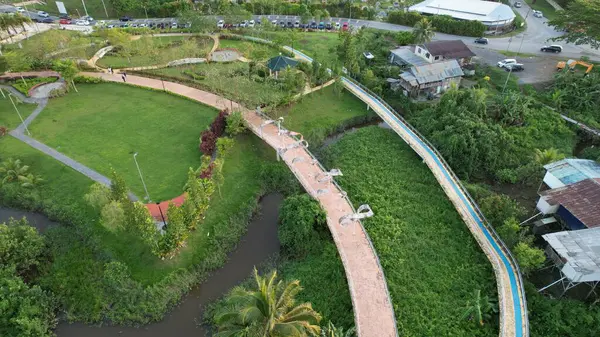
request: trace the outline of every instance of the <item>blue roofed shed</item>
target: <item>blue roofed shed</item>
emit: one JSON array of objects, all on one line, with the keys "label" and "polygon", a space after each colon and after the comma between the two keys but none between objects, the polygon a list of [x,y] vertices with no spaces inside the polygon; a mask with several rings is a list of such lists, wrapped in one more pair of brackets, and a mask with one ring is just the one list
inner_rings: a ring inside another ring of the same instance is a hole
[{"label": "blue roofed shed", "polygon": [[548,164],[543,167],[547,170],[543,180],[546,185],[551,189],[553,189],[577,183],[583,180],[591,178],[600,178],[600,163],[592,160],[580,159],[566,159]]}]

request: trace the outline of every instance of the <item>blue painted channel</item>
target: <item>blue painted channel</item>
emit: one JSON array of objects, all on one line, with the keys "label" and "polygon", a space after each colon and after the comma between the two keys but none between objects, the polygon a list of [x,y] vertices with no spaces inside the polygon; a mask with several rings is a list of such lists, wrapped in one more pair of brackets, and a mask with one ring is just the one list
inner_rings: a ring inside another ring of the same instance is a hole
[{"label": "blue painted channel", "polygon": [[513,305],[515,313],[515,331],[517,337],[523,337],[522,322],[521,305],[515,272],[504,252],[500,248],[489,232],[485,227],[476,213],[458,186],[454,183],[445,167],[441,163],[439,159],[427,144],[423,143],[411,130],[386,107],[378,100],[358,86],[347,79],[343,78],[344,81],[350,84],[363,93],[379,106],[411,136],[415,140],[429,153],[450,183],[452,187],[459,196],[471,215],[475,220],[489,242],[500,257],[509,273],[509,277],[513,298]]}]

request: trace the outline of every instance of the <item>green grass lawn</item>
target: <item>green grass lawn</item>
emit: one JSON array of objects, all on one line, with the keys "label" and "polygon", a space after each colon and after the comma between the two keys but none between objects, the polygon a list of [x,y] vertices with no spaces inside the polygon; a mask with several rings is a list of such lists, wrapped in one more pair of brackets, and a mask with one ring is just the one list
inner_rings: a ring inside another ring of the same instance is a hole
[{"label": "green grass lawn", "polygon": [[275,56],[279,55],[279,51],[277,48],[267,45],[258,43],[254,43],[249,41],[226,39],[221,38],[219,42],[219,49],[235,49],[242,53],[244,57],[252,60],[259,61],[263,61]]},{"label": "green grass lawn", "polygon": [[473,296],[473,292],[478,289],[485,295],[496,298],[496,284],[491,265],[430,171],[418,156],[393,131],[372,126],[347,135],[324,151],[326,167],[340,168],[344,175],[337,180],[347,192],[354,205],[369,204],[376,215],[363,223],[370,236],[383,266],[393,302],[400,336],[498,336],[497,316],[481,327],[476,322],[460,319]]},{"label": "green grass lawn", "polygon": [[51,100],[43,112],[30,126],[33,137],[105,175],[109,176],[111,166],[121,173],[133,192],[140,197],[144,197],[144,190],[133,159],[133,153],[138,152],[137,158],[151,197],[153,201],[169,199],[179,195],[186,180],[188,167],[198,167],[200,163],[200,154],[198,150],[198,137],[201,131],[205,129],[217,113],[215,109],[167,94],[123,85],[106,83],[95,85],[78,85],[79,93],[72,92],[66,96]]},{"label": "green grass lawn", "polygon": [[[293,43],[293,48],[297,49],[311,57],[329,66],[332,66],[337,63],[337,55],[335,49],[339,43],[338,33],[333,32],[297,32],[295,35],[296,39]],[[292,41],[289,37],[289,32],[277,31],[273,31],[271,32],[252,32],[251,34],[280,43],[292,47]]]},{"label": "green grass lawn", "polygon": [[[116,68],[146,66],[164,64],[174,60],[190,57],[199,57],[204,58],[211,49],[214,42],[211,38],[204,36],[199,36],[191,38],[183,36],[167,36],[163,37],[146,37],[133,41],[131,47],[132,55],[128,58],[118,54],[109,54],[98,60],[97,64],[103,67],[112,67]],[[181,43],[185,43],[185,41],[196,41],[195,45],[190,43],[189,48],[182,47]],[[157,55],[151,56],[147,51],[157,49],[158,51]]]},{"label": "green grass lawn", "polygon": [[333,84],[332,85],[303,97],[302,100],[292,105],[288,108],[281,109],[271,113],[276,117],[283,116],[285,120],[284,124],[287,129],[302,133],[310,142],[320,143],[329,135],[341,131],[349,125],[360,123],[366,121],[374,116],[373,114],[368,112],[365,104],[353,95],[344,89],[339,96],[334,92]]},{"label": "green grass lawn", "polygon": [[[0,97],[0,126],[6,126],[9,130],[15,128],[21,124],[21,120],[18,115],[8,97],[7,92],[3,90],[6,97],[5,99],[1,94]],[[16,101],[15,97],[12,98],[21,116],[24,120],[34,111],[37,105],[33,104],[20,103]]]},{"label": "green grass lawn", "polygon": [[[556,15],[556,10],[545,0],[536,0],[534,4],[534,0],[525,0],[526,3],[535,10],[538,10],[542,12],[545,18],[549,20],[551,20],[555,18],[557,14]],[[540,18],[535,18],[535,19],[539,20],[543,20]]]}]

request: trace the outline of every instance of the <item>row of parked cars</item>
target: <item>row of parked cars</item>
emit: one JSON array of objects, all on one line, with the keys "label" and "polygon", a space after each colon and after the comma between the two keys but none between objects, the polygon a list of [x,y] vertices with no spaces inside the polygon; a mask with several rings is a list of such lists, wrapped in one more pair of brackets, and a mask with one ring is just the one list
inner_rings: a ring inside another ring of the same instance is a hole
[{"label": "row of parked cars", "polygon": [[182,29],[191,27],[191,23],[163,22],[158,23],[152,22],[147,23],[141,22],[143,23],[129,22],[122,22],[119,24],[110,24],[106,25],[106,28],[139,28],[162,29],[174,29],[178,28]]},{"label": "row of parked cars", "polygon": [[513,72],[521,71],[525,70],[523,64],[519,63],[518,63],[516,59],[505,59],[503,60],[498,62],[497,65],[498,67],[503,68],[508,72],[512,71]]},{"label": "row of parked cars", "polygon": [[[341,23],[339,22],[332,23],[328,22],[327,23],[323,22],[318,23],[314,21],[310,23],[301,23],[300,21],[296,21],[272,20],[270,23],[275,26],[278,26],[282,28],[290,28],[322,30],[348,30],[349,26],[348,22]],[[218,20],[217,27],[222,29],[233,28],[252,28],[258,25],[262,25],[262,19],[255,20],[246,20],[240,23],[225,23],[224,20]]]}]

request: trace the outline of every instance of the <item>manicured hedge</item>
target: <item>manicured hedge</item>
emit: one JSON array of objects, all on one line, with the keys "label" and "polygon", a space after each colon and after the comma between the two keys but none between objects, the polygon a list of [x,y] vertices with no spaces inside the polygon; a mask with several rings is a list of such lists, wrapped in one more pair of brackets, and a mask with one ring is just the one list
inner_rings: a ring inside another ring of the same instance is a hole
[{"label": "manicured hedge", "polygon": [[486,26],[478,21],[464,21],[456,20],[449,16],[440,15],[438,16],[425,16],[415,12],[407,12],[395,11],[388,14],[388,22],[408,26],[413,26],[423,18],[428,18],[437,32],[466,36],[471,36],[478,37],[483,35],[486,30]]}]

